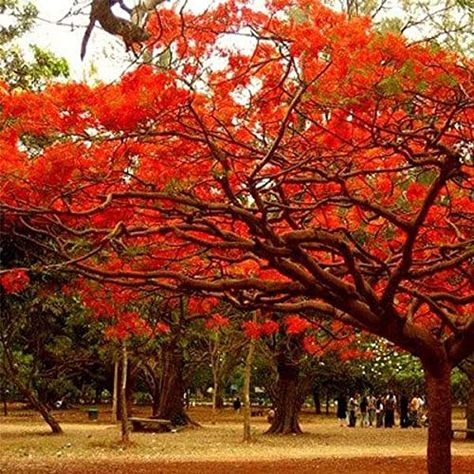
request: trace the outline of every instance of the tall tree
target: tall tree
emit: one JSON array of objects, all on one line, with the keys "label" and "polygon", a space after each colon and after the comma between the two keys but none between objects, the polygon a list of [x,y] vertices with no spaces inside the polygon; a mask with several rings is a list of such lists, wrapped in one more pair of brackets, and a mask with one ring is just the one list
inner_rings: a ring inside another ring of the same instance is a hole
[{"label": "tall tree", "polygon": [[[91,90],[82,85],[56,86],[39,95],[2,90],[1,209],[4,222],[20,235],[26,231],[50,236],[55,245],[42,244],[77,273],[127,286],[223,295],[236,305],[269,308],[282,312],[305,312],[308,319],[335,319],[385,338],[421,359],[425,374],[430,408],[428,467],[430,474],[450,473],[451,368],[473,352],[474,329],[472,273],[473,244],[472,67],[470,60],[428,45],[410,45],[399,35],[374,31],[367,18],[349,18],[325,8],[313,0],[270,1],[264,13],[230,0],[200,15],[163,9],[148,23],[156,52],[172,51],[171,68],[163,71],[144,66],[124,77],[120,83]],[[43,138],[35,159],[24,140],[31,136]],[[251,40],[243,50],[226,38],[235,40],[241,36]]]}]

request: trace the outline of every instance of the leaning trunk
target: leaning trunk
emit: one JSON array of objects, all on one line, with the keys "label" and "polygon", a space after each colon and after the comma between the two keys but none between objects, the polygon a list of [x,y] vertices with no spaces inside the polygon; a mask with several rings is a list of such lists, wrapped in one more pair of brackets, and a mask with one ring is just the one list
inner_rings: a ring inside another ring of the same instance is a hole
[{"label": "leaning trunk", "polygon": [[278,369],[277,397],[275,409],[275,415],[270,428],[266,433],[277,434],[297,434],[302,433],[298,420],[298,417],[302,402],[298,387],[299,377],[299,371],[298,367],[289,361],[283,356],[278,359],[277,371]]},{"label": "leaning trunk", "polygon": [[29,403],[39,412],[45,421],[50,427],[54,434],[62,434],[63,431],[58,422],[51,413],[47,406],[39,400],[35,394],[26,386],[22,384],[19,387],[24,397],[28,399]]},{"label": "leaning trunk", "polygon": [[52,414],[49,409],[37,396],[34,391],[20,379],[14,366],[11,355],[5,362],[4,367],[7,374],[12,383],[19,389],[22,394],[28,401],[32,405],[34,409],[40,413],[44,420],[50,427],[54,434],[62,434],[63,431],[58,422]]},{"label": "leaning trunk", "polygon": [[451,368],[449,364],[438,361],[436,368],[424,366],[426,381],[429,423],[427,456],[428,474],[451,474],[451,382],[450,378],[451,372]]}]

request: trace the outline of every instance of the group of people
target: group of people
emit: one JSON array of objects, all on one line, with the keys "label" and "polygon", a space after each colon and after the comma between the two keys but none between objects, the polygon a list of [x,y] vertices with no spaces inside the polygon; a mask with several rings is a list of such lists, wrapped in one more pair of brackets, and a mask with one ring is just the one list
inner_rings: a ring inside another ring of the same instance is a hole
[{"label": "group of people", "polygon": [[424,414],[425,400],[417,394],[413,394],[411,400],[405,393],[401,393],[399,401],[393,392],[389,392],[386,396],[361,395],[357,393],[351,396],[348,401],[344,395],[340,395],[337,399],[337,416],[341,426],[356,427],[358,418],[360,421],[360,426],[365,427],[373,426],[390,428],[395,425],[395,414],[398,413],[400,422],[400,427],[404,428],[413,427],[419,427],[426,423],[426,417]]}]

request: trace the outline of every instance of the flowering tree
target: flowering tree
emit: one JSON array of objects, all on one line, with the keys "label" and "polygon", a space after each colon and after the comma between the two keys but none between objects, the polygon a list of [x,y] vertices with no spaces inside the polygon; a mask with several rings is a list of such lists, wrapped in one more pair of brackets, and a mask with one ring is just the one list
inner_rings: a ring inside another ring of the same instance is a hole
[{"label": "flowering tree", "polygon": [[263,12],[230,0],[200,15],[165,8],[150,20],[150,50],[167,55],[169,68],[142,67],[124,77],[120,83],[89,88],[80,84],[57,85],[40,94],[20,93],[1,88],[0,177],[2,221],[19,236],[47,235],[52,245],[37,242],[75,272],[121,285],[222,295],[240,306],[269,307],[282,313],[306,313],[306,317],[338,320],[387,339],[420,358],[426,375],[430,414],[428,451],[429,473],[450,473],[450,371],[474,348],[473,281],[473,100],[472,63],[451,53],[424,45],[408,45],[401,36],[373,32],[369,20],[331,12],[313,0],[269,0]]}]

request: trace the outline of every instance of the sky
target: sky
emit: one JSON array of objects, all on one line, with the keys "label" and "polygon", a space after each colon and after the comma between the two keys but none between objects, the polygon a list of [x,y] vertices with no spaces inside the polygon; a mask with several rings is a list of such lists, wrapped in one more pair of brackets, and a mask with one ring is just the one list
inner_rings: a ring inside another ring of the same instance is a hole
[{"label": "sky", "polygon": [[[73,0],[30,0],[39,9],[39,19],[33,32],[25,37],[24,44],[34,43],[66,59],[70,65],[72,79],[79,81],[89,79],[99,79],[107,82],[111,82],[119,78],[130,65],[130,56],[125,50],[123,43],[119,38],[115,38],[97,28],[94,29],[88,44],[86,58],[81,62],[80,51],[83,34],[89,21],[88,16],[90,0],[80,0],[79,4],[85,6],[83,10],[84,14],[68,18],[61,25],[55,24],[66,15],[73,4]],[[210,4],[212,0],[189,0],[188,3],[192,9],[201,9]],[[138,2],[132,0],[126,0],[125,4],[132,7]],[[119,12],[119,8],[113,11]],[[73,27],[70,23],[75,22]]]},{"label": "sky", "polygon": [[[75,0],[82,8],[82,14],[72,16],[57,24],[67,13],[74,4],[74,0],[28,0],[36,5],[39,11],[39,19],[33,32],[25,37],[22,44],[34,43],[66,59],[70,66],[72,79],[77,81],[86,80],[92,81],[99,80],[110,82],[117,80],[131,66],[131,56],[126,52],[122,41],[106,33],[96,26],[93,31],[87,47],[87,53],[83,62],[80,58],[80,48],[85,29],[89,21],[88,15],[91,0]],[[187,0],[187,7],[197,11],[202,10],[218,0]],[[400,14],[397,0],[389,0],[386,4],[390,6],[390,11],[395,14]],[[132,7],[140,0],[125,0],[126,5]],[[166,5],[182,4],[183,0],[172,0]],[[254,4],[264,0],[248,0]],[[120,10],[118,5],[113,9],[117,14]]]},{"label": "sky", "polygon": [[[81,42],[89,19],[87,14],[72,16],[59,25],[55,24],[66,15],[73,4],[73,0],[31,0],[37,7],[39,11],[39,18],[33,33],[26,37],[25,41],[32,42],[66,59],[70,65],[72,79],[76,80],[95,79],[100,79],[108,82],[116,80],[122,73],[129,63],[129,57],[120,40],[100,30],[100,28],[95,28],[90,38],[85,59],[81,62],[80,55]],[[89,8],[84,8],[83,12],[88,13]],[[89,3],[82,0],[82,5]]]}]

